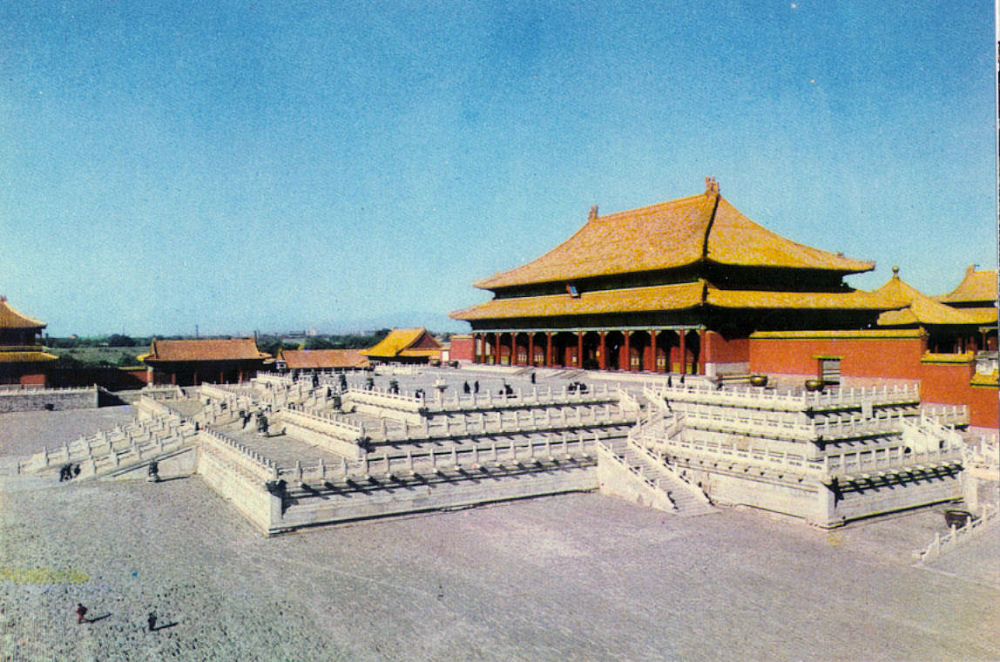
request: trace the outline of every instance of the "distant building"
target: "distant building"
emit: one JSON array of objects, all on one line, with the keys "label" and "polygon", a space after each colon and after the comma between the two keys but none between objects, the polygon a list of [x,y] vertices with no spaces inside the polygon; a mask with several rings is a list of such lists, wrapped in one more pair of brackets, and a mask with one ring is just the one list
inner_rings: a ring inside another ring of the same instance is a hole
[{"label": "distant building", "polygon": [[20,385],[47,386],[47,366],[58,357],[45,351],[40,342],[41,331],[46,327],[45,323],[22,314],[8,304],[6,297],[0,296],[0,385]]},{"label": "distant building", "polygon": [[594,206],[586,224],[566,241],[532,262],[475,283],[476,287],[493,292],[491,301],[450,314],[472,324],[473,362],[503,365],[556,366],[634,371],[715,374],[746,372],[749,362],[749,336],[756,331],[798,329],[855,329],[873,325],[887,304],[871,293],[853,290],[842,281],[845,276],[874,269],[874,263],[852,259],[793,242],[754,223],[721,196],[715,179],[707,178],[705,193],[656,205],[600,216]]},{"label": "distant building", "polygon": [[317,371],[356,369],[365,369],[370,367],[370,360],[357,349],[285,350],[280,350],[275,361],[275,368],[279,370]]},{"label": "distant building", "polygon": [[255,376],[258,370],[262,369],[266,359],[271,359],[270,355],[259,351],[253,338],[232,339],[152,340],[149,352],[138,357],[149,368],[149,383],[187,386],[205,383],[240,383]]},{"label": "distant building", "polygon": [[441,361],[442,345],[424,328],[393,329],[383,340],[372,347],[361,351],[361,354],[367,356],[372,362],[391,363],[402,363],[415,364]]}]

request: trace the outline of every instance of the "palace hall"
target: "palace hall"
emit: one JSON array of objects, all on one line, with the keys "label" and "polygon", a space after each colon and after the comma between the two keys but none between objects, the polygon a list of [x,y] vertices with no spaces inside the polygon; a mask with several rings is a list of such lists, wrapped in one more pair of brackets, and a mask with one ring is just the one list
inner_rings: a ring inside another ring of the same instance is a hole
[{"label": "palace hall", "polygon": [[746,373],[749,367],[751,333],[770,330],[859,329],[875,326],[881,313],[904,306],[869,292],[853,289],[844,282],[845,276],[873,270],[874,263],[802,245],[768,230],[746,217],[722,196],[715,178],[707,178],[704,193],[641,208],[601,216],[594,206],[585,225],[558,247],[526,264],[474,283],[494,296],[490,301],[450,314],[454,318],[472,324],[473,359],[476,363],[718,375]]}]

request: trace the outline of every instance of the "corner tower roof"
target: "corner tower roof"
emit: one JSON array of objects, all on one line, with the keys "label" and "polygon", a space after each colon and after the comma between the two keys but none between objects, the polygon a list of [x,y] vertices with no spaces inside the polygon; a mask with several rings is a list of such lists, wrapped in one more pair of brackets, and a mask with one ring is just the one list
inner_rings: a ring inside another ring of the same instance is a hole
[{"label": "corner tower roof", "polygon": [[702,194],[600,217],[593,208],[588,222],[566,241],[534,261],[475,283],[475,287],[491,290],[520,285],[677,268],[703,262],[737,266],[766,267],[831,271],[846,274],[868,271],[874,268],[874,263],[852,259],[797,243],[770,231],[750,220],[721,196],[714,180],[708,180],[707,190]]}]

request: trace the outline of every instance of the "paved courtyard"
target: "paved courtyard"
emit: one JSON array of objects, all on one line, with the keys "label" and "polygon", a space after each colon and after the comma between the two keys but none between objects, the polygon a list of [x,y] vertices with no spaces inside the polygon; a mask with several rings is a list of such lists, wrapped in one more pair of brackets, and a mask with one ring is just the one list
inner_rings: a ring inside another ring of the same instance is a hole
[{"label": "paved courtyard", "polygon": [[[1000,655],[1000,592],[995,587],[908,566],[897,540],[910,518],[890,519],[870,534],[817,531],[797,523],[739,510],[684,520],[594,494],[569,495],[483,508],[263,538],[196,477],[160,483],[96,483],[0,493],[0,647],[6,659],[197,660],[394,660],[933,659],[997,659]],[[98,621],[77,626],[73,610],[80,601]],[[145,617],[153,609],[165,629],[145,633]]]}]

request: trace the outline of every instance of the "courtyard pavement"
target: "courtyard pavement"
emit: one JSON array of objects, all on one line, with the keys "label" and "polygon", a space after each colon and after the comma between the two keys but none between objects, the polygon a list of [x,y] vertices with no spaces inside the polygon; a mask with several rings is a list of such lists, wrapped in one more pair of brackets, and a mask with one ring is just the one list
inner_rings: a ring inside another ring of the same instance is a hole
[{"label": "courtyard pavement", "polygon": [[[826,532],[792,519],[746,509],[722,509],[718,515],[682,519],[596,494],[571,494],[472,509],[311,530],[266,539],[197,477],[153,483],[123,481],[56,483],[37,489],[5,489],[19,478],[0,479],[0,660],[995,660],[1000,658],[1000,577],[996,577],[996,529],[925,568],[912,567],[910,553],[946,530],[938,507],[872,520]],[[0,417],[0,455],[31,454],[46,440],[73,439],[104,417],[116,423],[127,409],[11,414]],[[81,601],[93,622],[77,625],[74,609]],[[153,611],[159,628],[147,633],[146,618]],[[76,413],[79,428],[59,416]]]}]

